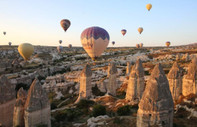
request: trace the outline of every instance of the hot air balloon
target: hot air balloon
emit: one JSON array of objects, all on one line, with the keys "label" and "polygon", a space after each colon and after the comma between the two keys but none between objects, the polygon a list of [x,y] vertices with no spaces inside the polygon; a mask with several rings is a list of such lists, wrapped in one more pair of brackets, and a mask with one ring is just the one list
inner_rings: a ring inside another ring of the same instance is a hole
[{"label": "hot air balloon", "polygon": [[7,43],[9,44],[10,47],[12,43],[11,42]]},{"label": "hot air balloon", "polygon": [[122,29],[121,32],[123,36],[126,34],[127,30],[126,29]]},{"label": "hot air balloon", "polygon": [[136,44],[136,48],[139,48],[141,46],[138,44]]},{"label": "hot air balloon", "polygon": [[141,43],[139,45],[141,49],[143,47],[143,43]]},{"label": "hot air balloon", "polygon": [[70,27],[71,23],[68,19],[64,19],[62,20],[61,20],[60,24],[64,31],[66,32],[69,27]]},{"label": "hot air balloon", "polygon": [[6,32],[3,32],[4,35],[6,35]]},{"label": "hot air balloon", "polygon": [[152,4],[147,4],[146,7],[148,11],[150,11],[152,7]]},{"label": "hot air balloon", "polygon": [[140,28],[139,26],[138,31],[140,34],[143,32],[143,28],[141,27]]},{"label": "hot air balloon", "polygon": [[57,46],[57,49],[59,53],[61,53],[63,49],[63,47],[61,46]]},{"label": "hot air balloon", "polygon": [[108,32],[104,29],[100,27],[90,27],[86,29],[81,33],[81,42],[84,49],[92,59],[93,60],[94,60],[100,56],[101,56],[101,55],[106,48],[108,46],[110,37],[109,36]]},{"label": "hot air balloon", "polygon": [[30,59],[30,56],[33,54],[34,50],[34,49],[33,45],[32,45],[28,43],[23,43],[18,46],[18,51],[22,57],[23,57],[25,61]]},{"label": "hot air balloon", "polygon": [[59,40],[60,45],[62,42],[62,40]]},{"label": "hot air balloon", "polygon": [[112,41],[113,46],[115,43],[115,41]]},{"label": "hot air balloon", "polygon": [[72,48],[72,44],[70,44],[69,43],[68,48]]},{"label": "hot air balloon", "polygon": [[171,43],[168,41],[166,43],[167,48],[168,47],[169,47]]}]

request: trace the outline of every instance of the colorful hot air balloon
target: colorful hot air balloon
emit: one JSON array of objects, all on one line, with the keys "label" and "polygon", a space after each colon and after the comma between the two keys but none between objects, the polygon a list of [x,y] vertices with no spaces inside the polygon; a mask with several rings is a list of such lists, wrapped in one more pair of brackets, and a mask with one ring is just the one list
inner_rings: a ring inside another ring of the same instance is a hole
[{"label": "colorful hot air balloon", "polygon": [[69,43],[68,48],[72,48],[72,44],[70,44]]},{"label": "colorful hot air balloon", "polygon": [[141,46],[138,44],[136,44],[136,48],[139,48]]},{"label": "colorful hot air balloon", "polygon": [[81,37],[81,42],[83,47],[88,54],[92,59],[93,60],[94,60],[98,57],[101,56],[101,55],[106,48],[108,46],[110,37],[109,36],[108,32],[104,29],[100,27],[91,27],[86,29],[82,32]]},{"label": "colorful hot air balloon", "polygon": [[4,35],[6,35],[6,32],[3,32]]},{"label": "colorful hot air balloon", "polygon": [[138,31],[140,34],[143,32],[143,28],[141,27],[140,28],[139,26]]},{"label": "colorful hot air balloon", "polygon": [[57,49],[59,53],[61,53],[63,49],[63,47],[61,46],[57,46]]},{"label": "colorful hot air balloon", "polygon": [[68,19],[64,19],[62,20],[61,20],[60,24],[64,31],[66,32],[69,27],[70,27],[71,23]]},{"label": "colorful hot air balloon", "polygon": [[152,4],[147,4],[146,7],[148,11],[150,11],[152,7]]},{"label": "colorful hot air balloon", "polygon": [[127,30],[126,29],[122,29],[121,32],[123,36],[126,34]]},{"label": "colorful hot air balloon", "polygon": [[171,43],[172,42],[167,41],[166,44],[167,47],[169,47]]},{"label": "colorful hot air balloon", "polygon": [[7,43],[9,44],[10,47],[12,43],[11,42]]},{"label": "colorful hot air balloon", "polygon": [[143,43],[140,43],[139,46],[141,49],[143,47]]},{"label": "colorful hot air balloon", "polygon": [[113,46],[115,43],[115,41],[112,41]]},{"label": "colorful hot air balloon", "polygon": [[62,40],[59,40],[60,45],[62,42]]},{"label": "colorful hot air balloon", "polygon": [[23,43],[18,46],[18,51],[20,54],[24,59],[25,60],[29,60],[31,55],[33,54],[34,50],[34,49],[33,45],[32,45],[28,43]]}]

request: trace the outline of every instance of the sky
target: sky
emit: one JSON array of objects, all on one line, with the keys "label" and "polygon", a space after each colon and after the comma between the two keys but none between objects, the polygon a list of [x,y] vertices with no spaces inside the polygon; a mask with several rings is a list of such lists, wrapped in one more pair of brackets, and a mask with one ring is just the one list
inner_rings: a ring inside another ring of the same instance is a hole
[{"label": "sky", "polygon": [[[170,41],[172,45],[183,45],[197,42],[197,0],[0,0],[0,45],[7,45],[9,41],[14,45],[18,45],[21,43],[30,43],[34,45],[55,46],[59,45],[59,40],[63,41],[62,45],[67,47],[69,43],[75,46],[81,46],[80,36],[84,29],[93,26],[98,26],[107,30],[110,36],[110,42],[108,46],[112,46],[111,42],[116,41],[115,47],[124,46],[134,46],[138,43],[142,43],[146,46],[164,46],[166,41]],[[64,32],[60,25],[61,19],[68,19],[71,21],[71,25],[67,32]],[[149,13],[146,8],[146,4],[151,3],[153,7]],[[143,27],[144,31],[141,35],[137,32],[138,27]],[[128,33],[124,36],[122,36],[121,29],[126,29]],[[8,32],[4,37],[3,33],[4,31]]]}]

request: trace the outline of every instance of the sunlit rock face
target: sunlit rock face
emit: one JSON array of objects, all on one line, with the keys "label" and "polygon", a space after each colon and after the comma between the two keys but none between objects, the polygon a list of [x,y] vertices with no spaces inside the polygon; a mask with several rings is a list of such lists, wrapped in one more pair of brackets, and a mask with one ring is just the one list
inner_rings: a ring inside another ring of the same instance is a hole
[{"label": "sunlit rock face", "polygon": [[9,127],[13,126],[13,117],[14,105],[16,100],[15,95],[16,97],[15,90],[15,86],[11,84],[9,80],[4,75],[0,77],[0,123],[2,126]]},{"label": "sunlit rock face", "polygon": [[188,71],[186,75],[184,76],[183,81],[182,90],[182,94],[185,96],[192,94],[196,94],[197,92],[197,88],[196,83],[197,85],[197,79],[196,81],[197,77],[197,59],[195,58],[194,57],[188,67]]},{"label": "sunlit rock face", "polygon": [[13,120],[13,126],[15,127],[17,126],[24,127],[25,123],[24,125],[24,107],[26,99],[27,94],[25,90],[22,89],[24,88],[20,88],[17,94],[17,98],[14,109]]},{"label": "sunlit rock face", "polygon": [[182,71],[177,63],[178,62],[175,62],[172,67],[168,74],[167,78],[168,78],[170,90],[173,98],[173,101],[176,102],[181,94],[182,94]]},{"label": "sunlit rock face", "polygon": [[131,69],[131,62],[127,62],[126,75],[130,75]]},{"label": "sunlit rock face", "polygon": [[111,62],[108,66],[108,74],[109,82],[107,86],[107,89],[108,93],[114,96],[116,95],[117,84],[116,80],[117,76],[117,70],[116,66],[114,62]]},{"label": "sunlit rock face", "polygon": [[132,68],[129,78],[129,79],[126,95],[126,100],[133,102],[135,105],[135,103],[139,103],[139,101],[141,98],[145,88],[144,73],[144,69],[142,65],[142,63],[140,59],[139,58],[136,62],[136,63]]},{"label": "sunlit rock face", "polygon": [[151,74],[150,78],[147,83],[146,87],[141,100],[140,99],[139,108],[137,114],[137,127],[148,127],[152,126],[171,127],[173,126],[173,101],[171,93],[169,88],[169,84],[164,72],[160,64],[159,64],[155,66]]},{"label": "sunlit rock face", "polygon": [[92,84],[91,86],[92,79],[91,81],[92,74],[91,67],[88,63],[82,71],[80,77],[80,83],[79,96],[76,102],[76,103],[80,101],[82,99],[89,99],[92,95]]},{"label": "sunlit rock face", "polygon": [[51,116],[50,105],[48,97],[45,91],[46,90],[43,90],[41,85],[40,84],[36,78],[31,85],[31,86],[28,92],[27,98],[24,109],[24,115],[25,127],[34,127],[38,125],[45,125],[49,127],[51,126],[51,119],[50,121]]}]

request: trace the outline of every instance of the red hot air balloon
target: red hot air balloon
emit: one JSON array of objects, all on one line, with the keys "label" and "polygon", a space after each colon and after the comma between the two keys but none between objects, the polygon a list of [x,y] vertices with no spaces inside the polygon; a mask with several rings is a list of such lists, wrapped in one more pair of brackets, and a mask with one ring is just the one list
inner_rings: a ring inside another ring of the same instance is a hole
[{"label": "red hot air balloon", "polygon": [[64,31],[66,32],[69,27],[70,27],[71,23],[68,19],[64,19],[62,20],[61,20],[60,24]]},{"label": "red hot air balloon", "polygon": [[127,30],[126,29],[122,29],[121,32],[123,36],[126,34]]}]

